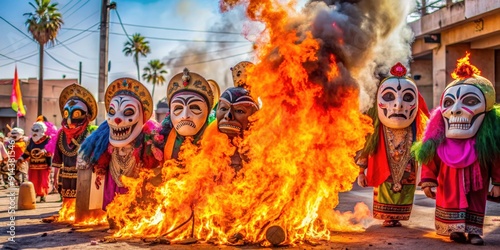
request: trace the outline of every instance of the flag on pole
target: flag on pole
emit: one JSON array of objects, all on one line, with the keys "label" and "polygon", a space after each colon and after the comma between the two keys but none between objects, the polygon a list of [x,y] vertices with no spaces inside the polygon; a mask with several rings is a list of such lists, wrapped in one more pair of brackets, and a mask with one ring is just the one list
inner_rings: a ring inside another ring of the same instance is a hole
[{"label": "flag on pole", "polygon": [[17,116],[20,117],[24,116],[26,113],[23,103],[22,98],[22,96],[20,84],[18,77],[17,70],[17,65],[15,68],[15,72],[13,81],[11,99],[11,105],[13,110],[17,112]]}]

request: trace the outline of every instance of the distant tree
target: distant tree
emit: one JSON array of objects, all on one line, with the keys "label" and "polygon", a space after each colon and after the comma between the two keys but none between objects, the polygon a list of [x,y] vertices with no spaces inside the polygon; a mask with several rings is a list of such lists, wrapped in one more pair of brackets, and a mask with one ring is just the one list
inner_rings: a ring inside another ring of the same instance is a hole
[{"label": "distant tree", "polygon": [[130,56],[132,55],[137,68],[137,79],[140,80],[139,59],[139,55],[146,57],[150,52],[149,41],[146,41],[145,38],[138,33],[132,34],[132,38],[125,43],[124,46],[123,53],[124,51],[125,56]]},{"label": "distant tree", "polygon": [[49,0],[34,0],[34,4],[30,2],[29,4],[34,8],[34,12],[30,13],[26,13],[23,15],[28,17],[25,23],[27,26],[28,30],[32,35],[34,40],[38,41],[39,47],[39,73],[38,96],[38,115],[42,115],[43,91],[43,65],[44,47],[48,42],[50,45],[54,45],[58,32],[61,28],[64,22],[63,21],[62,16],[57,7],[58,3],[53,3]]},{"label": "distant tree", "polygon": [[154,98],[155,86],[158,85],[163,85],[166,81],[164,74],[165,74],[169,73],[164,69],[165,65],[164,63],[157,59],[155,59],[148,62],[148,66],[144,67],[143,72],[144,70],[143,76],[142,74],[143,79],[147,81],[148,83],[152,83],[153,85],[152,94],[153,102],[154,104]]}]

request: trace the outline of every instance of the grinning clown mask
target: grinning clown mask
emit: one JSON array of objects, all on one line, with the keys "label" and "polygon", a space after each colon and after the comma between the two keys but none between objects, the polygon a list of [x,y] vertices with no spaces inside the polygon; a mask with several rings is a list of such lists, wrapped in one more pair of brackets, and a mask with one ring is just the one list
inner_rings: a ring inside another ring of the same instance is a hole
[{"label": "grinning clown mask", "polygon": [[172,122],[174,128],[180,135],[185,136],[194,136],[199,132],[206,122],[208,117],[209,111],[207,103],[203,97],[199,94],[194,92],[188,91],[181,91],[173,96],[170,102],[170,114]]},{"label": "grinning clown mask", "polygon": [[404,77],[389,77],[380,84],[377,95],[377,99],[378,117],[382,124],[389,128],[400,129],[408,127],[414,121],[417,114],[418,104],[418,92],[416,85],[408,79]]},{"label": "grinning clown mask", "polygon": [[42,122],[35,122],[32,127],[31,130],[31,136],[34,142],[37,142],[44,137],[47,130],[47,126]]},{"label": "grinning clown mask", "polygon": [[240,136],[248,127],[248,117],[258,110],[258,106],[249,94],[247,90],[241,87],[228,88],[222,95],[216,112],[218,127],[220,132],[227,134],[230,139],[236,136]]},{"label": "grinning clown mask", "polygon": [[68,100],[64,106],[63,111],[63,118],[62,125],[68,128],[72,129],[81,126],[88,121],[90,117],[87,105],[82,101],[76,98],[71,98],[73,99]]},{"label": "grinning clown mask", "polygon": [[143,112],[141,102],[137,99],[129,95],[118,94],[111,99],[108,109],[107,120],[110,130],[109,140],[111,145],[115,147],[123,147],[129,144],[141,133],[144,121],[143,120]]}]

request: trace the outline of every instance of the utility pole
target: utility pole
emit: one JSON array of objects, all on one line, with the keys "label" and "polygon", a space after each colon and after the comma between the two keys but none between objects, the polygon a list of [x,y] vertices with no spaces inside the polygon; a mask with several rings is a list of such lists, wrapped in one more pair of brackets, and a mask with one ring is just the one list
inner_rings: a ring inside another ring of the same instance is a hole
[{"label": "utility pole", "polygon": [[99,68],[98,91],[98,112],[96,122],[97,126],[104,121],[104,115],[105,111],[104,102],[104,94],[108,79],[108,59],[109,37],[109,10],[117,7],[115,1],[110,4],[109,0],[102,0],[101,12],[100,35],[99,63]]}]

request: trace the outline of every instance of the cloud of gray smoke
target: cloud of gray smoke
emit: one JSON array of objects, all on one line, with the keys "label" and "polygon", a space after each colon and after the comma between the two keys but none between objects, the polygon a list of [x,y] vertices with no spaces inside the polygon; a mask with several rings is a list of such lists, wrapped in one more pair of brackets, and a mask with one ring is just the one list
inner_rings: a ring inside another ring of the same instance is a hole
[{"label": "cloud of gray smoke", "polygon": [[327,92],[332,88],[343,85],[358,84],[360,88],[360,111],[366,111],[373,105],[380,75],[387,75],[391,67],[398,61],[407,66],[411,55],[410,45],[413,39],[413,33],[406,24],[406,17],[414,7],[414,1],[404,0],[354,0],[348,1],[336,0],[310,1],[303,9],[304,16],[296,20],[296,24],[299,28],[299,32],[311,31],[314,37],[320,41],[321,48],[318,54],[319,61],[311,75],[313,81],[325,82],[324,78],[328,70],[330,57],[333,53],[340,72],[340,77],[324,87]]}]

